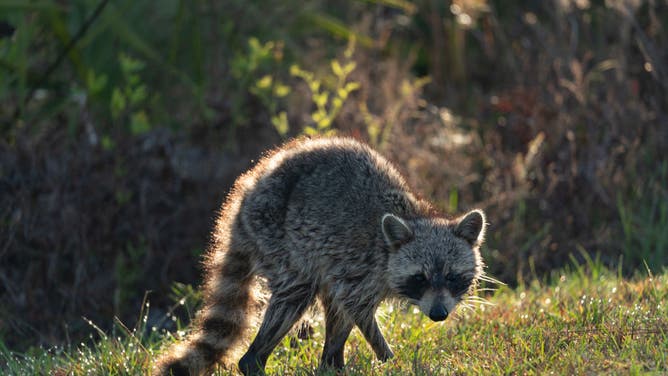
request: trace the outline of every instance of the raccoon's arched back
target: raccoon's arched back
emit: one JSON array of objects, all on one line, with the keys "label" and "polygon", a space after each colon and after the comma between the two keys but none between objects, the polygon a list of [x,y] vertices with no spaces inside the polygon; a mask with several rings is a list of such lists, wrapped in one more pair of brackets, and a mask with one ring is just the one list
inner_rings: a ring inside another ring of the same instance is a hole
[{"label": "raccoon's arched back", "polygon": [[[427,214],[431,209],[430,205],[416,197],[409,189],[403,178],[387,160],[368,146],[353,139],[345,138],[324,138],[320,139],[297,139],[269,153],[248,173],[248,189],[244,192],[241,215],[243,223],[249,233],[261,239],[281,239],[284,235],[284,225],[289,206],[305,199],[304,194],[319,194],[317,202],[328,204],[337,203],[337,199],[345,199],[348,194],[356,198],[365,197],[365,203],[373,203],[382,208],[377,210],[391,212],[409,218]],[[374,213],[379,218],[384,213]]]}]

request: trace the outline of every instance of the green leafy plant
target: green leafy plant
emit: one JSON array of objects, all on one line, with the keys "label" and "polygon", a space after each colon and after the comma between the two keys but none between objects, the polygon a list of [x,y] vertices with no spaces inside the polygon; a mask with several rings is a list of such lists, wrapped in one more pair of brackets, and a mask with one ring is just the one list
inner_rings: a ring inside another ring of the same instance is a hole
[{"label": "green leafy plant", "polygon": [[[236,54],[231,63],[231,72],[237,82],[238,87],[242,90],[246,90],[258,99],[271,115],[278,112],[282,100],[290,93],[291,89],[278,78],[278,74],[283,58],[283,43],[279,41],[260,42],[258,38],[253,37],[248,40],[247,51]],[[248,119],[250,108],[246,107],[246,99],[242,94],[231,99],[232,109],[231,113],[235,126],[246,123]],[[280,134],[284,135],[289,130],[286,128],[276,127]]]},{"label": "green leafy plant", "polygon": [[[251,93],[255,94],[262,102],[266,107],[270,114],[275,114],[278,110],[279,104],[279,100],[285,97],[291,92],[291,88],[270,75],[266,75],[257,80],[255,84],[251,88]],[[281,136],[285,136],[289,130],[289,126],[287,120],[287,115],[286,111],[281,111],[276,115],[272,116],[271,121],[275,128]]]},{"label": "green leafy plant", "polygon": [[[356,66],[353,56],[355,45],[355,39],[351,37],[348,47],[345,52],[342,60],[335,59],[331,61],[330,66],[332,74],[321,78],[316,77],[314,73],[301,68],[296,64],[291,66],[290,71],[291,75],[300,78],[307,84],[311,94],[311,98],[316,110],[310,114],[310,123],[304,126],[303,132],[308,135],[332,135],[336,132],[332,127],[333,122],[342,109],[343,105],[351,93],[357,90],[361,85],[357,82],[349,80],[349,76],[354,70]],[[273,118],[272,122],[276,127],[283,126],[282,119]]]},{"label": "green leafy plant", "polygon": [[126,122],[128,119],[129,129],[134,136],[148,132],[151,128],[149,119],[145,107],[148,96],[148,91],[147,87],[141,80],[140,72],[145,68],[145,64],[140,60],[132,57],[123,53],[119,55],[119,62],[123,78],[122,86],[113,89],[110,102],[110,109],[113,120]]},{"label": "green leafy plant", "polygon": [[[283,137],[287,137],[290,130],[287,110],[283,110],[285,98],[294,90],[279,78],[283,56],[283,43],[274,41],[262,43],[256,38],[250,38],[248,42],[248,49],[246,53],[239,54],[232,60],[232,72],[241,87],[247,87],[249,92],[260,101],[270,115],[272,124],[278,133]],[[361,85],[357,82],[352,81],[348,78],[355,68],[356,64],[352,56],[356,45],[352,37],[342,59],[335,59],[330,62],[331,73],[318,78],[315,73],[302,68],[297,63],[290,66],[290,75],[304,81],[310,90],[314,110],[309,117],[309,123],[304,126],[302,133],[309,135],[331,135],[335,133],[332,127],[333,122],[352,92],[356,91]],[[247,121],[243,107],[242,98],[232,99],[233,107],[232,113],[236,124]]]}]

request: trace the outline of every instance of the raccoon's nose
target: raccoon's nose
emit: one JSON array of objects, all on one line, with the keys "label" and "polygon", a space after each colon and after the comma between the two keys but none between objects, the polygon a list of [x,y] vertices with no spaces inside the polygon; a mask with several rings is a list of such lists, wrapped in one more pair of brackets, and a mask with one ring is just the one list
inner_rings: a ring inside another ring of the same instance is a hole
[{"label": "raccoon's nose", "polygon": [[446,309],[443,305],[438,304],[433,306],[432,307],[429,314],[429,318],[434,321],[442,321],[446,319],[448,315],[448,311]]}]

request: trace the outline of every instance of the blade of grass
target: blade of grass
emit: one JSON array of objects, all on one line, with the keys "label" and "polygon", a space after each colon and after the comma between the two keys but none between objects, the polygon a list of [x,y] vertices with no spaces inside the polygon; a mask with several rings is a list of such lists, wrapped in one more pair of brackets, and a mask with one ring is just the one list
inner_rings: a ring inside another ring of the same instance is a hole
[{"label": "blade of grass", "polygon": [[[108,3],[109,0],[102,0],[77,32],[64,47],[54,62],[50,65],[37,83],[33,85],[28,94],[24,98],[24,105],[31,100],[36,90],[44,84],[52,73],[62,62],[64,58],[86,32],[92,24],[100,15]],[[85,74],[81,77],[85,80]],[[20,111],[17,115],[20,115]]]},{"label": "blade of grass", "polygon": [[355,38],[362,46],[369,48],[375,44],[373,38],[355,31],[349,26],[337,19],[325,14],[310,12],[304,14],[304,17],[315,25],[335,36],[345,39]]}]

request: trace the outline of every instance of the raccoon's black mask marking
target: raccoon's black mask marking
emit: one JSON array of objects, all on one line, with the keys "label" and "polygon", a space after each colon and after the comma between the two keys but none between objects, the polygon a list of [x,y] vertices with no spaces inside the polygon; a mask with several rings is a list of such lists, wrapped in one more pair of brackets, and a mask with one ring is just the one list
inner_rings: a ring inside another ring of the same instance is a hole
[{"label": "raccoon's black mask marking", "polygon": [[421,298],[426,290],[430,287],[429,282],[423,274],[415,274],[407,279],[404,283],[398,286],[400,294],[409,298],[417,300]]},{"label": "raccoon's black mask marking", "polygon": [[450,292],[453,297],[458,297],[466,293],[469,289],[472,284],[472,278],[460,275],[449,274],[445,276],[445,286]]},{"label": "raccoon's black mask marking", "polygon": [[427,289],[432,288],[439,289],[446,288],[453,297],[459,297],[467,292],[472,284],[472,278],[463,275],[449,274],[444,276],[438,273],[430,281],[422,274],[416,274],[411,276],[403,283],[398,286],[399,293],[408,298],[418,300],[422,297]]}]

